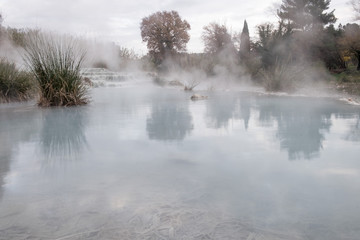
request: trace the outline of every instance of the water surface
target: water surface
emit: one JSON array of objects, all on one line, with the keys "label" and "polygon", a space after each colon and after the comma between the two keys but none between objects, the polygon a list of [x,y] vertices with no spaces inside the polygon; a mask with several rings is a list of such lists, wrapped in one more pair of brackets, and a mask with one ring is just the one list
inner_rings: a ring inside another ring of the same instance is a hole
[{"label": "water surface", "polygon": [[92,102],[88,106],[65,108],[40,109],[32,103],[0,105],[0,239],[287,239],[357,239],[360,234],[360,108],[327,98],[281,97],[242,92],[210,92],[208,101],[190,101],[191,94],[180,90],[151,87],[126,87],[122,88],[98,88],[91,91]]}]

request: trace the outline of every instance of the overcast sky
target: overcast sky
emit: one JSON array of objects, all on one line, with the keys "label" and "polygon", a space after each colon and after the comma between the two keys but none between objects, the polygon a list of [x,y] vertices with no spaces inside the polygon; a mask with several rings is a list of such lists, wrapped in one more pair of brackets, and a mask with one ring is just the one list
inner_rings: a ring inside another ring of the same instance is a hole
[{"label": "overcast sky", "polygon": [[[274,12],[274,4],[280,4],[282,0],[224,0],[220,1],[206,0],[185,0],[181,1],[169,0],[96,0],[0,0],[0,11],[4,18],[3,25],[19,28],[38,28],[67,33],[75,34],[79,36],[91,37],[101,40],[109,40],[117,43],[122,46],[134,49],[137,53],[146,54],[146,46],[141,40],[139,25],[142,18],[157,11],[168,10],[177,10],[181,17],[189,22],[191,26],[190,34],[191,38],[188,44],[188,52],[203,52],[203,44],[201,40],[202,27],[213,21],[224,23],[234,32],[238,32],[242,30],[244,20],[246,19],[249,25],[251,35],[254,35],[256,25],[265,22],[277,22]],[[351,7],[347,4],[347,0],[331,0],[331,10],[336,9],[335,14],[338,19],[337,23],[344,23],[353,22],[353,15]]]}]

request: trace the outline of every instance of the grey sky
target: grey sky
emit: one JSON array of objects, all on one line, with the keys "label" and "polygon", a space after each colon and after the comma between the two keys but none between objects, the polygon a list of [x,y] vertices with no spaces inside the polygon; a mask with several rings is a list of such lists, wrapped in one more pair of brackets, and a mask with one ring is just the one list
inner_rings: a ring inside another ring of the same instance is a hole
[{"label": "grey sky", "polygon": [[[188,44],[188,52],[200,52],[204,49],[201,37],[202,27],[213,21],[224,23],[234,32],[242,31],[243,22],[246,18],[249,24],[250,32],[253,36],[257,25],[264,22],[277,22],[273,9],[273,4],[280,4],[282,0],[229,0],[215,1],[185,0],[181,1],[169,0],[157,0],[153,1],[143,0],[132,1],[128,0],[104,0],[100,1],[86,0],[0,0],[0,9],[4,18],[4,25],[19,28],[38,28],[67,33],[75,34],[79,36],[92,37],[101,40],[110,40],[128,48],[132,48],[137,52],[143,54],[147,52],[145,44],[141,40],[139,25],[142,18],[157,11],[168,10],[175,10],[179,12],[180,16],[188,21],[191,26],[191,38]],[[331,9],[336,9],[335,14],[338,19],[338,23],[352,22],[352,10],[345,0],[331,0]]]}]

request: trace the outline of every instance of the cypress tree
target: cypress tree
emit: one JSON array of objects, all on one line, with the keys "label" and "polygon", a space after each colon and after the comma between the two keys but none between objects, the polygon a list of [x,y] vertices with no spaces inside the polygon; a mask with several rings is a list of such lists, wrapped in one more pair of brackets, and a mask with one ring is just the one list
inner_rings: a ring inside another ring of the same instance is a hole
[{"label": "cypress tree", "polygon": [[241,39],[240,48],[240,56],[241,58],[245,58],[249,56],[250,52],[250,41],[248,25],[246,20],[245,19],[244,24],[240,39]]}]

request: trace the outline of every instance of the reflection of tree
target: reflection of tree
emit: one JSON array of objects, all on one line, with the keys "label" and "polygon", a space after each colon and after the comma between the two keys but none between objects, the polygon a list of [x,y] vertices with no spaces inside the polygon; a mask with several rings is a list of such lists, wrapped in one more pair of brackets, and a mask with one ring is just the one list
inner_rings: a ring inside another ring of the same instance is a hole
[{"label": "reflection of tree", "polygon": [[188,109],[188,105],[181,105],[176,103],[160,102],[162,103],[154,102],[152,106],[152,110],[151,115],[147,120],[147,129],[148,135],[150,139],[165,140],[183,140],[187,134],[188,134],[193,130],[192,117]]},{"label": "reflection of tree", "polygon": [[277,137],[280,141],[281,148],[288,150],[289,160],[303,158],[310,159],[318,155],[324,139],[324,131],[329,131],[331,124],[330,117],[335,109],[331,109],[331,105],[327,105],[325,101],[300,98],[299,99],[295,98],[288,102],[287,98],[273,98],[261,99],[258,103],[260,110],[260,121],[265,122],[269,122],[271,118],[276,121],[278,126]]},{"label": "reflection of tree", "polygon": [[[261,123],[266,125],[273,121],[277,123],[278,129],[276,137],[279,138],[281,149],[287,149],[290,160],[303,158],[307,159],[311,159],[318,156],[324,140],[325,139],[324,132],[329,131],[331,124],[331,116],[343,118],[355,118],[359,119],[359,114],[354,112],[355,108],[327,99],[295,98],[273,97],[257,98],[257,102],[260,112],[259,119]],[[360,140],[359,125],[359,120],[353,127],[348,139],[356,139]]]},{"label": "reflection of tree", "polygon": [[228,126],[229,120],[233,118],[233,116],[235,109],[237,101],[236,97],[233,95],[225,95],[221,97],[219,96],[218,96],[211,100],[207,101],[207,116],[210,121],[209,122],[209,126],[215,128],[223,128],[221,127],[227,128]]},{"label": "reflection of tree", "polygon": [[207,101],[207,116],[209,120],[209,126],[215,128],[223,128],[221,127],[228,128],[229,120],[234,119],[244,119],[244,125],[247,130],[250,118],[250,96],[246,95],[237,96],[233,95],[224,95],[222,96],[216,96],[211,100]]},{"label": "reflection of tree", "polygon": [[[5,183],[5,180],[4,180],[7,174],[10,169],[11,155],[11,148],[5,147],[4,149],[4,145],[1,145],[0,154],[0,199],[1,201],[3,192],[2,187]],[[2,144],[1,137],[0,135],[0,144]]]},{"label": "reflection of tree", "polygon": [[22,109],[17,107],[15,112],[13,108],[9,108],[7,109],[0,109],[0,200],[2,197],[2,187],[5,183],[5,178],[10,168],[13,152],[18,146],[21,142],[29,140],[33,134],[37,132],[38,127],[37,122],[38,111],[36,109],[32,109],[28,112],[26,108]]},{"label": "reflection of tree", "polygon": [[250,104],[251,104],[249,96],[245,95],[246,96],[242,95],[240,98],[239,114],[238,114],[237,118],[239,119],[243,119],[244,121],[244,125],[245,129],[249,129],[248,128],[250,117],[251,112],[250,111]]},{"label": "reflection of tree", "polygon": [[347,135],[346,138],[346,140],[353,141],[360,141],[360,114],[358,114],[357,117],[356,122],[354,123],[350,126],[350,130]]},{"label": "reflection of tree", "polygon": [[57,160],[61,161],[74,159],[79,151],[86,145],[86,139],[84,133],[84,123],[85,125],[84,109],[75,107],[69,108],[62,108],[48,109],[45,113],[42,131],[41,132],[41,140],[43,151],[48,162]]},{"label": "reflection of tree", "polygon": [[322,148],[322,143],[325,138],[324,137],[323,130],[328,131],[331,125],[330,118],[326,118],[317,113],[307,113],[307,111],[301,110],[296,112],[292,112],[284,113],[278,120],[278,136],[280,143],[282,149],[287,149],[289,155],[289,159],[298,159],[302,158],[309,159],[318,156],[320,148]]}]

